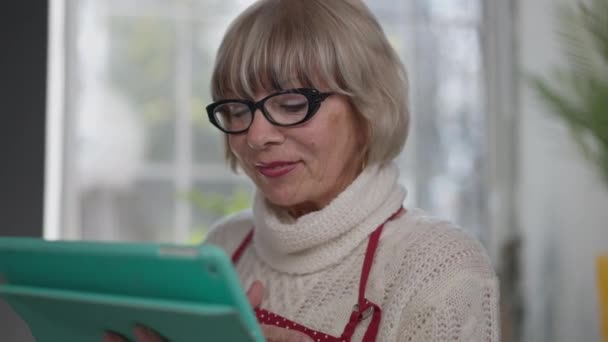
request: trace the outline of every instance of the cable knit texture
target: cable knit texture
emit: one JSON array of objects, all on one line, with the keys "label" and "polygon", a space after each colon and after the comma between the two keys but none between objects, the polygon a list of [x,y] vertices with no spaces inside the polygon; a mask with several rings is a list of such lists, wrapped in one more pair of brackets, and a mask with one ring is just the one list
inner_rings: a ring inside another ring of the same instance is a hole
[{"label": "cable knit texture", "polygon": [[[254,280],[261,280],[266,289],[262,307],[315,330],[336,336],[340,336],[357,300],[359,280],[369,235],[402,205],[407,191],[397,183],[398,169],[392,164],[383,168],[369,167],[343,192],[322,210],[293,219],[283,210],[268,203],[260,193],[255,193],[253,211],[245,211],[222,220],[211,231],[207,242],[221,246],[231,256],[251,228],[256,227],[252,244],[243,254],[237,266],[244,289],[248,288]],[[483,248],[479,243],[453,224],[431,217],[421,210],[411,208],[407,213],[385,225],[375,257],[366,291],[366,297],[381,306],[383,316],[377,341],[499,341],[498,283],[490,262]],[[370,319],[358,325],[352,341],[361,341]]]}]

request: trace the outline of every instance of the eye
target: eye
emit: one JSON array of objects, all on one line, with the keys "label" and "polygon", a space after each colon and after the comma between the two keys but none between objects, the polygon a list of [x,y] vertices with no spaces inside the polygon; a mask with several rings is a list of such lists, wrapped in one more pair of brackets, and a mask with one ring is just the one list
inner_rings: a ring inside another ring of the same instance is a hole
[{"label": "eye", "polygon": [[294,101],[293,103],[289,102],[280,104],[282,111],[297,113],[299,113],[305,110],[306,110],[307,104],[306,102],[302,102],[300,101],[298,102]]},{"label": "eye", "polygon": [[304,96],[300,94],[282,94],[270,99],[266,104],[266,108],[273,112],[277,114],[291,115],[296,114],[301,115],[306,113],[308,108],[308,99]]},{"label": "eye", "polygon": [[248,107],[244,104],[240,103],[226,103],[219,106],[215,111],[216,114],[226,119],[238,119],[244,117],[248,115],[250,111]]},{"label": "eye", "polygon": [[230,112],[230,116],[233,118],[237,118],[235,119],[241,118],[249,114],[249,109],[240,107],[242,108],[239,108]]}]

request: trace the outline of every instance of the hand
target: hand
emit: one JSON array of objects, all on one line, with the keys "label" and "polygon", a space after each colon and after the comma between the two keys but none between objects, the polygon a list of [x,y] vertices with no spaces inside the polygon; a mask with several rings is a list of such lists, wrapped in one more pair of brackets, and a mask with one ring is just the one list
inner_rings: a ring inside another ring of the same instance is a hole
[{"label": "hand", "polygon": [[[137,342],[166,342],[167,340],[162,337],[158,334],[148,328],[141,326],[136,326],[133,331],[135,338]],[[103,342],[126,342],[129,340],[123,336],[113,332],[106,332],[103,337]]]},{"label": "hand", "polygon": [[[313,342],[313,340],[306,334],[296,331],[269,325],[261,325],[262,331],[267,341],[268,342]],[[264,287],[260,281],[255,281],[253,283],[247,292],[247,296],[252,307],[256,308],[260,306],[262,302],[264,294]]]},{"label": "hand", "polygon": [[[267,342],[313,342],[313,340],[307,335],[300,332],[269,325],[260,325]],[[164,342],[167,341],[151,329],[141,326],[134,327],[134,334],[137,342]],[[256,308],[260,306],[262,302],[264,294],[264,287],[260,281],[255,281],[251,286],[247,292],[247,296],[252,307]],[[129,341],[125,337],[113,332],[107,331],[103,337],[103,342],[125,342]]]}]

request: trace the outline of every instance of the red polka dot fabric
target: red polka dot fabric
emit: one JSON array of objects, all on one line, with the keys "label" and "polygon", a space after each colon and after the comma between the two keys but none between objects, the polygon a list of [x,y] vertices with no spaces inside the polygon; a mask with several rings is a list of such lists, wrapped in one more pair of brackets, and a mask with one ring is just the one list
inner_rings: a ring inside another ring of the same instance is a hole
[{"label": "red polka dot fabric", "polygon": [[258,321],[260,324],[277,326],[282,328],[294,330],[301,332],[307,335],[312,338],[316,342],[345,342],[350,341],[350,338],[348,339],[340,337],[340,338],[329,335],[322,332],[316,331],[308,328],[304,326],[278,315],[266,310],[262,309],[255,309],[255,311]]}]

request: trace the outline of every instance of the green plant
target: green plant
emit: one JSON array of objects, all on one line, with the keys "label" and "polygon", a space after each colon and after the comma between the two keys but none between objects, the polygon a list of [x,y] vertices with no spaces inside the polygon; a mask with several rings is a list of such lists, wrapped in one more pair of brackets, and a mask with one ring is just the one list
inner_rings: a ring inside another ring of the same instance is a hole
[{"label": "green plant", "polygon": [[[250,191],[242,187],[238,187],[228,196],[213,192],[203,192],[196,190],[191,191],[183,195],[183,198],[193,205],[196,210],[206,213],[214,217],[222,217],[245,209],[251,207],[251,198]],[[208,228],[205,224],[193,228],[188,243],[195,244],[201,243],[205,239]]]},{"label": "green plant", "polygon": [[248,191],[242,188],[237,188],[229,197],[218,193],[203,193],[199,191],[192,191],[185,196],[193,205],[199,209],[215,215],[224,216],[246,209],[250,206],[250,195]]},{"label": "green plant", "polygon": [[596,164],[603,179],[608,186],[608,0],[592,0],[587,4],[579,3],[576,8],[564,8],[560,20],[562,27],[560,34],[561,43],[567,58],[567,67],[555,71],[551,80],[542,79],[538,77],[531,77],[532,85],[557,116],[564,120],[586,157]]}]

